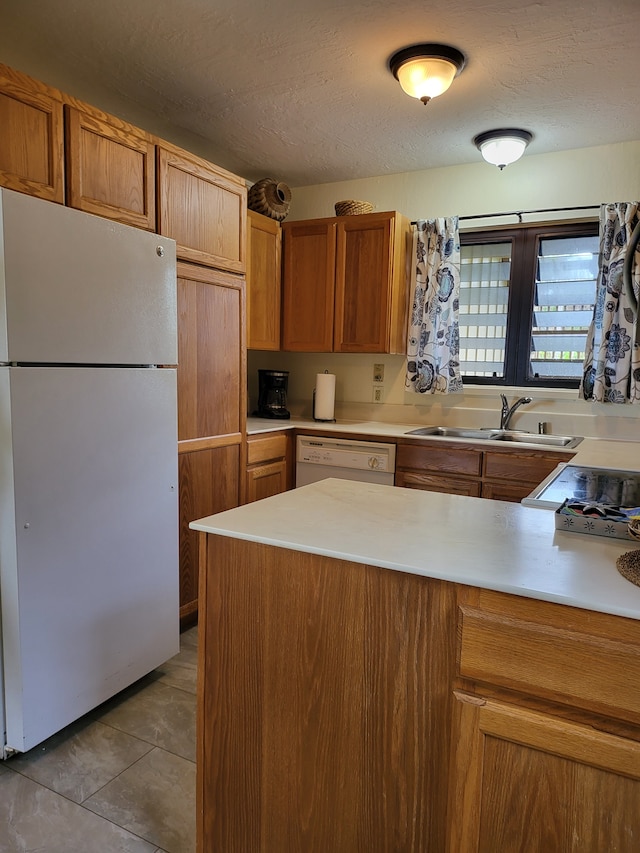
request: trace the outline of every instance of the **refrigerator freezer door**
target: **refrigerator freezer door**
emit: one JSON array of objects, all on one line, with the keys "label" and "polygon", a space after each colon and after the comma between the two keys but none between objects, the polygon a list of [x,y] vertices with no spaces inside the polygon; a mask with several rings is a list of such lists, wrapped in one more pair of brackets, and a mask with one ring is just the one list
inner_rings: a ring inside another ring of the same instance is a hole
[{"label": "refrigerator freezer door", "polygon": [[81,364],[177,364],[176,273],[175,241],[148,232],[5,189],[0,189],[0,362]]},{"label": "refrigerator freezer door", "polygon": [[0,566],[7,745],[21,752],[29,749],[164,662],[179,651],[177,487],[176,375],[172,369],[114,368],[0,367]]}]

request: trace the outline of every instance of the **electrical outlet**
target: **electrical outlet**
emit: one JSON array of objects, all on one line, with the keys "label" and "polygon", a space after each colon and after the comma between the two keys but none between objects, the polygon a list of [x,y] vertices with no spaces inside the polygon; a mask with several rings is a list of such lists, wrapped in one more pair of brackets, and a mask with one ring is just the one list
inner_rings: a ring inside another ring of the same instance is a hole
[{"label": "electrical outlet", "polygon": [[373,392],[372,399],[373,403],[382,403],[384,399],[384,388],[380,385],[373,385]]},{"label": "electrical outlet", "polygon": [[373,383],[384,383],[384,364],[373,364]]}]

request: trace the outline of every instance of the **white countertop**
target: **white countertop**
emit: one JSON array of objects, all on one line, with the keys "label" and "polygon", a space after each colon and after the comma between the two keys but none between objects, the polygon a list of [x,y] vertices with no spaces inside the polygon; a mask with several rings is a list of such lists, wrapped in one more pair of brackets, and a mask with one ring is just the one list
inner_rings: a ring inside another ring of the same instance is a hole
[{"label": "white countertop", "polygon": [[633,618],[640,619],[640,589],[626,580],[616,570],[616,557],[635,548],[634,542],[554,530],[554,513],[511,503],[341,480],[329,479],[192,522],[192,529],[351,561]]}]

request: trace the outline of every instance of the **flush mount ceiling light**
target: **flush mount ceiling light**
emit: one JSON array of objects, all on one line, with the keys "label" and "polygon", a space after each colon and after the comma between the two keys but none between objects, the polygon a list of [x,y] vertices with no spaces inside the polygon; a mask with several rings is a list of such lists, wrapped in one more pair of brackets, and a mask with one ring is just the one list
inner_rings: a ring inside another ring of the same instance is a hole
[{"label": "flush mount ceiling light", "polygon": [[425,105],[432,98],[442,94],[449,88],[454,79],[463,70],[466,60],[464,56],[458,49],[449,46],[437,44],[417,44],[394,53],[389,60],[389,68],[407,94],[421,100]]},{"label": "flush mount ceiling light", "polygon": [[518,160],[523,154],[533,137],[531,132],[524,130],[512,129],[501,129],[483,132],[474,137],[473,142],[480,151],[485,161],[497,166],[501,170],[506,166]]}]

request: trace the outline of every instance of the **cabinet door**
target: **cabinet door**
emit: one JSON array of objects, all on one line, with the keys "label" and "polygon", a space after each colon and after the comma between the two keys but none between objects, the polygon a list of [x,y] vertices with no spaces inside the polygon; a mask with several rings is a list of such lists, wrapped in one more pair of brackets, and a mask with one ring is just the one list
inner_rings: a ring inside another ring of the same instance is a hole
[{"label": "cabinet door", "polygon": [[392,232],[392,219],[388,216],[368,216],[364,218],[357,216],[341,217],[336,226],[337,245],[334,342],[334,350],[338,352],[388,352],[391,292],[392,262],[391,246]]},{"label": "cabinet door", "polygon": [[189,529],[189,522],[237,506],[240,502],[239,475],[240,445],[231,445],[179,453],[179,549],[180,561],[179,578],[181,619],[185,621],[192,619],[197,612],[198,586],[198,532]]},{"label": "cabinet door", "polygon": [[179,258],[200,264],[243,274],[246,269],[246,186],[240,178],[186,152],[163,143],[158,149],[158,232],[174,239],[178,243],[177,252]]},{"label": "cabinet door", "polygon": [[334,289],[335,275],[335,221],[319,219],[298,223],[284,223],[283,228],[283,314],[282,347],[286,351],[331,352],[333,348]]},{"label": "cabinet door", "polygon": [[606,850],[635,853],[640,835],[640,743],[549,715],[456,692],[457,722],[454,738],[453,772],[449,800],[448,824],[450,831],[448,850],[452,853],[492,853],[499,851],[586,853],[601,853]]},{"label": "cabinet door", "polygon": [[251,467],[247,470],[247,486],[246,499],[247,503],[278,494],[287,490],[287,471],[286,460],[282,459],[278,461]]},{"label": "cabinet door", "polygon": [[249,349],[279,351],[280,345],[281,282],[281,227],[277,221],[253,211],[247,211],[247,345]]},{"label": "cabinet door", "polygon": [[114,117],[66,105],[65,110],[67,141],[67,204],[81,210],[149,230],[155,230],[155,146],[146,133]]},{"label": "cabinet door", "polygon": [[0,64],[0,185],[48,200],[64,203],[63,160],[63,107],[61,93],[5,66]]},{"label": "cabinet door", "polygon": [[242,278],[218,271],[183,263],[178,263],[178,437],[180,441],[198,440],[213,436],[228,436],[230,441],[240,442],[244,434],[246,413],[246,364],[244,331],[245,303],[244,282]]}]

